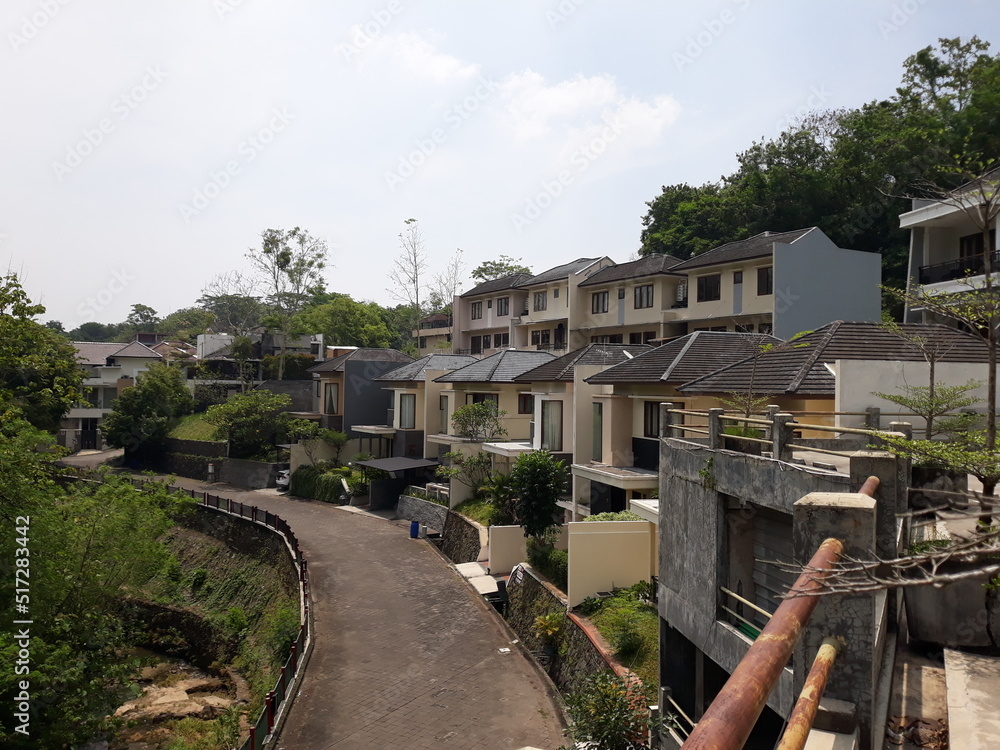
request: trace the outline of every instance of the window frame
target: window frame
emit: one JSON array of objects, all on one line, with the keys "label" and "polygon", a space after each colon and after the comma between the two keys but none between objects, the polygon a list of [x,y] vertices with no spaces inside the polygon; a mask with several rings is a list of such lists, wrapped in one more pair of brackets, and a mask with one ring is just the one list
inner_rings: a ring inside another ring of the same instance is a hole
[{"label": "window frame", "polygon": [[533,298],[533,312],[542,312],[547,310],[547,291],[535,291]]},{"label": "window frame", "polygon": [[656,401],[644,401],[643,422],[643,437],[650,438],[659,438],[660,419],[659,408],[660,402]]},{"label": "window frame", "polygon": [[[399,398],[399,416],[398,421],[399,425],[399,429],[415,429],[416,419],[416,394],[410,393],[400,393]],[[411,404],[411,410],[409,414],[409,424],[404,423],[404,419],[407,415],[407,409],[403,407],[405,402]]]},{"label": "window frame", "polygon": [[[564,414],[563,401],[558,399],[544,399],[541,404],[541,431],[541,449],[560,453],[563,449],[563,418]],[[553,435],[547,428],[550,421],[557,434]],[[550,413],[555,409],[558,413],[557,417]]]},{"label": "window frame", "polygon": [[648,309],[654,307],[655,293],[653,284],[645,284],[634,287],[634,309]]},{"label": "window frame", "polygon": [[534,415],[534,394],[528,393],[518,393],[518,409],[517,413],[520,415]]},{"label": "window frame", "polygon": [[592,301],[591,310],[592,314],[600,314],[607,313],[609,308],[609,294],[607,290],[603,291],[592,293]]},{"label": "window frame", "polygon": [[757,296],[768,296],[773,295],[773,266],[766,266],[757,268]]},{"label": "window frame", "polygon": [[713,274],[697,277],[697,302],[709,302],[721,300],[721,274]]},{"label": "window frame", "polygon": [[470,306],[470,320],[478,320],[482,319],[483,315],[483,308],[482,301],[473,301]]},{"label": "window frame", "polygon": [[510,297],[501,297],[496,299],[495,314],[499,317],[509,315],[509,309]]}]

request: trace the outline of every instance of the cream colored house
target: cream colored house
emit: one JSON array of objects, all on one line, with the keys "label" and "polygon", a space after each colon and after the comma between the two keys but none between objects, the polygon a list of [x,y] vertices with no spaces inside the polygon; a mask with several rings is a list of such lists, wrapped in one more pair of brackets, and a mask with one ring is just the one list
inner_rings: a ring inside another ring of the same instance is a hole
[{"label": "cream colored house", "polygon": [[452,318],[449,313],[437,313],[423,317],[418,321],[417,328],[413,330],[411,334],[417,346],[418,354],[422,357],[429,354],[437,354],[450,353],[452,348],[452,341],[453,329]]},{"label": "cream colored house", "polygon": [[526,307],[527,292],[518,288],[519,284],[530,279],[532,274],[523,273],[487,281],[454,298],[453,307],[454,322],[453,351],[458,354],[486,355],[512,346],[514,323]]}]

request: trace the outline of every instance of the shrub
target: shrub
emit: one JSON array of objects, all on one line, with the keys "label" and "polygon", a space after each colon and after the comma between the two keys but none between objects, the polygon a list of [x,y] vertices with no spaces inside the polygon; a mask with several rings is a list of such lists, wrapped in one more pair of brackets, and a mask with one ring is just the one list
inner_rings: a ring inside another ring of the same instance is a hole
[{"label": "shrub", "polygon": [[567,697],[567,707],[574,724],[567,732],[573,740],[596,750],[644,750],[647,746],[645,740],[649,727],[648,711],[640,688],[627,678],[608,672],[601,672],[590,678],[581,690]]},{"label": "shrub", "polygon": [[606,512],[589,516],[583,520],[588,521],[593,521],[597,522],[608,521],[629,521],[644,520],[642,517],[630,511],[621,511],[617,512]]},{"label": "shrub", "polygon": [[527,545],[528,560],[532,566],[546,577],[555,585],[565,591],[568,585],[568,553],[564,550],[558,550],[553,547],[551,538],[538,539],[534,538],[529,538]]}]

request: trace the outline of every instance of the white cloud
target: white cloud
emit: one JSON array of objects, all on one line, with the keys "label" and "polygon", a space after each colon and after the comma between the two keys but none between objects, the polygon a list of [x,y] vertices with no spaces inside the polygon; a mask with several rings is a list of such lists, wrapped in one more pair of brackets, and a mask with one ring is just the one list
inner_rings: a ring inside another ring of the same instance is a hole
[{"label": "white cloud", "polygon": [[370,48],[372,55],[391,58],[407,73],[441,83],[472,78],[478,74],[480,69],[478,65],[466,63],[453,56],[438,50],[435,44],[416,33],[407,32],[396,34],[383,34],[374,41]]}]

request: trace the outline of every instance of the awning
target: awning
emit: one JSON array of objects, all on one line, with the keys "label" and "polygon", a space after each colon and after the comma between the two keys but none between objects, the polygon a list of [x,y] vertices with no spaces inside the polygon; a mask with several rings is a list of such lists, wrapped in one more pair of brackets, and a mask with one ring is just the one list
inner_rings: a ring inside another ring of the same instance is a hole
[{"label": "awning", "polygon": [[362,466],[380,470],[393,474],[411,469],[421,469],[440,465],[437,460],[433,460],[402,457],[394,457],[352,462],[354,466]]}]

